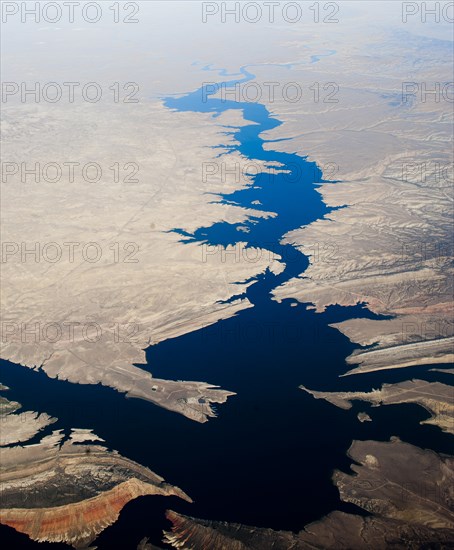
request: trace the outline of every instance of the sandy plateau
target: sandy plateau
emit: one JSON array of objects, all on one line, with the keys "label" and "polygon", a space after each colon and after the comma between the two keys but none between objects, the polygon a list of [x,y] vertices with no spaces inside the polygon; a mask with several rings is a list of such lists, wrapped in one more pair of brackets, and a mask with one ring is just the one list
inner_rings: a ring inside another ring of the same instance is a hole
[{"label": "sandy plateau", "polygon": [[[9,178],[2,192],[3,283],[2,288],[2,358],[33,368],[41,368],[49,376],[80,383],[102,383],[134,397],[143,398],[202,423],[215,414],[209,403],[223,403],[231,393],[202,382],[182,382],[153,379],[151,374],[135,365],[145,362],[145,348],[166,338],[177,336],[231,316],[250,305],[246,299],[227,304],[220,303],[236,294],[250,283],[239,284],[267,268],[279,271],[283,267],[268,251],[260,250],[246,258],[241,245],[227,250],[203,245],[183,245],[171,230],[177,226],[192,230],[220,219],[241,222],[249,212],[232,206],[216,204],[212,193],[234,190],[247,182],[237,180],[235,174],[213,177],[204,182],[203,171],[207,163],[215,165],[218,152],[209,148],[221,140],[218,124],[238,123],[237,116],[230,120],[228,112],[214,124],[209,115],[174,114],[158,103],[135,106],[128,115],[117,115],[107,108],[96,124],[91,121],[91,108],[82,106],[76,117],[71,109],[57,108],[51,113],[26,105],[5,109],[4,156],[20,165],[23,158],[27,158],[27,166],[44,165],[49,158],[60,164],[73,157],[83,166],[94,158],[103,168],[103,179],[91,184],[75,174],[73,182],[21,181],[21,173]],[[113,182],[114,172],[109,169],[119,158],[140,167],[135,183]],[[148,136],[138,149],[135,139],[137,135]],[[78,243],[70,257],[70,248],[63,244]],[[72,136],[61,134],[62,127],[70,129]],[[121,126],[121,133],[112,132],[112,126]],[[54,144],[59,140],[58,158]]]},{"label": "sandy plateau", "polygon": [[[293,279],[274,292],[277,301],[291,296],[311,305],[321,312],[333,303],[348,306],[363,303],[382,319],[352,319],[333,325],[354,342],[367,347],[356,350],[347,362],[356,367],[350,372],[358,373],[416,365],[452,362],[454,358],[453,287],[452,261],[454,248],[452,229],[453,210],[452,102],[418,94],[409,94],[407,82],[450,81],[452,49],[448,42],[441,41],[426,49],[427,39],[410,35],[406,36],[405,55],[395,55],[401,35],[390,31],[356,47],[342,45],[335,55],[325,58],[322,65],[315,64],[308,79],[337,82],[339,89],[335,97],[321,99],[315,106],[275,102],[273,109],[284,123],[270,138],[292,137],[273,145],[288,151],[310,151],[309,159],[315,159],[323,169],[325,182],[319,188],[325,202],[336,209],[327,218],[287,234],[286,241],[294,243],[310,257],[310,266],[301,278]],[[391,54],[394,62],[380,66],[380,79],[376,75],[372,60],[379,43],[381,55]],[[341,63],[344,56],[349,57],[349,65]]]}]

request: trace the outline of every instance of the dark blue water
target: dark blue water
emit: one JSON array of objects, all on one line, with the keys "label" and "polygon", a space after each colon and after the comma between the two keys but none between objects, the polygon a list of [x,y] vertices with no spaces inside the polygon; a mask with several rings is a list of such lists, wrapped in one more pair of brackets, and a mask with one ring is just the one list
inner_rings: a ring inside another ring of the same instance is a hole
[{"label": "dark blue water", "polygon": [[[148,348],[146,367],[158,378],[206,381],[238,393],[218,409],[219,417],[202,425],[138,399],[127,400],[112,390],[99,386],[82,386],[49,379],[44,375],[3,361],[0,380],[12,388],[8,395],[32,410],[43,410],[60,419],[51,429],[75,427],[92,428],[112,448],[148,467],[183,489],[196,501],[191,505],[174,498],[145,497],[127,505],[118,523],[103,533],[97,542],[99,548],[134,548],[144,535],[159,544],[162,529],[168,527],[163,514],[167,507],[193,516],[296,531],[334,509],[360,512],[352,506],[341,503],[330,478],[335,467],[348,471],[350,462],[345,454],[353,439],[387,440],[392,434],[420,446],[448,453],[453,440],[433,426],[418,426],[429,415],[415,404],[372,408],[364,403],[345,412],[298,389],[300,384],[319,390],[369,390],[385,382],[396,382],[409,377],[405,370],[374,373],[360,377],[339,378],[347,369],[344,358],[354,350],[352,343],[328,324],[354,317],[374,317],[362,304],[349,308],[331,307],[319,315],[290,299],[277,304],[270,292],[280,284],[303,273],[309,263],[306,257],[290,244],[280,243],[285,233],[329,214],[316,188],[323,176],[316,165],[300,155],[264,150],[262,132],[281,125],[263,105],[219,100],[201,89],[182,97],[165,99],[166,106],[177,111],[210,112],[216,116],[228,109],[240,110],[250,125],[230,131],[237,145],[229,146],[249,159],[280,164],[288,173],[255,175],[251,184],[233,193],[220,195],[218,201],[256,209],[252,202],[259,199],[261,210],[278,214],[273,218],[250,217],[240,224],[217,223],[190,234],[176,227],[183,241],[223,246],[247,240],[249,246],[260,246],[282,257],[286,267],[280,275],[267,271],[253,279],[244,296],[255,306],[216,324]],[[15,547],[36,547],[4,526],[1,531]],[[426,366],[411,370],[414,375],[426,379],[443,379],[443,373],[431,373]],[[359,410],[368,411],[374,422],[360,424],[355,416]],[[229,85],[254,78],[245,68],[238,79],[229,81]],[[249,232],[238,232],[237,225],[246,226]]]},{"label": "dark blue water", "polygon": [[[245,295],[256,306],[266,306],[270,300],[269,292],[291,278],[300,275],[308,267],[308,259],[291,244],[282,244],[281,240],[286,233],[321,218],[329,212],[316,189],[316,184],[322,181],[322,174],[316,164],[299,155],[265,150],[263,146],[265,142],[261,135],[280,126],[281,122],[271,116],[264,104],[234,101],[213,97],[219,88],[245,84],[255,76],[243,67],[241,73],[243,77],[223,83],[213,91],[213,86],[206,86],[184,96],[167,98],[164,105],[181,112],[213,113],[215,117],[228,110],[240,110],[245,120],[252,123],[226,133],[231,135],[236,144],[229,146],[225,156],[235,151],[239,153],[248,161],[264,161],[266,166],[281,166],[278,174],[261,173],[252,177],[249,185],[232,193],[219,195],[219,202],[256,210],[276,213],[274,217],[249,216],[246,221],[234,224],[223,222],[200,228],[191,235],[181,229],[174,230],[184,237],[183,242],[197,242],[213,246],[235,245],[246,240],[249,247],[263,248],[282,258],[286,269],[278,276],[269,271],[256,278],[256,283],[249,287]],[[262,322],[262,312],[256,310],[253,316]],[[260,206],[254,203],[259,200]]]}]

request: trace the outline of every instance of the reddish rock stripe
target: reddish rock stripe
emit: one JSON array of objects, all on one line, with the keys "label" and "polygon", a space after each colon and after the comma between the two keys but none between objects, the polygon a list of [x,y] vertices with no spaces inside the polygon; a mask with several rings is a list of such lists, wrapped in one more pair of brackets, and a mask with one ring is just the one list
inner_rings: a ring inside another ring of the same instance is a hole
[{"label": "reddish rock stripe", "polygon": [[110,490],[95,497],[80,502],[52,508],[28,509],[0,509],[0,523],[7,525],[37,541],[44,542],[65,542],[72,545],[76,548],[89,543],[104,529],[116,521],[123,507],[130,501],[140,496],[157,494],[164,495],[173,495],[190,500],[180,489],[164,483],[158,486],[146,483],[135,478],[131,478]]}]

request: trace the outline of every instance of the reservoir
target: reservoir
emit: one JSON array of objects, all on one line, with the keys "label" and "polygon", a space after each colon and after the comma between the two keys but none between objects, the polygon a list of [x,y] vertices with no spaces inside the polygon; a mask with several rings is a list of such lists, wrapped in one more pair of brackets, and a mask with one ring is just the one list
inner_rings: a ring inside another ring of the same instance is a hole
[{"label": "reservoir", "polygon": [[[23,404],[25,409],[44,411],[60,420],[48,429],[90,428],[106,441],[107,446],[146,466],[192,496],[193,505],[174,498],[143,497],[127,505],[116,524],[100,535],[95,544],[101,549],[118,548],[135,550],[139,541],[145,536],[161,547],[162,529],[170,527],[163,516],[167,508],[196,517],[295,531],[335,509],[362,513],[359,509],[341,502],[331,479],[333,469],[350,470],[346,452],[353,439],[388,440],[393,434],[408,442],[441,452],[449,452],[452,439],[435,427],[418,423],[430,415],[417,405],[399,405],[376,408],[358,402],[347,412],[302,392],[298,386],[327,391],[360,391],[409,378],[408,369],[385,371],[355,377],[339,378],[347,369],[345,358],[355,349],[351,342],[328,324],[352,318],[377,318],[362,303],[354,307],[330,307],[320,315],[291,299],[279,303],[272,299],[272,290],[292,278],[303,275],[309,259],[292,245],[281,242],[286,233],[330,214],[316,188],[324,178],[316,164],[300,155],[267,150],[262,134],[281,125],[262,104],[223,101],[201,88],[185,95],[165,98],[164,105],[177,112],[212,113],[215,118],[227,110],[239,110],[247,124],[240,128],[225,128],[234,140],[225,154],[235,150],[249,160],[282,167],[275,173],[262,173],[253,177],[250,185],[217,199],[223,203],[277,214],[272,217],[251,216],[240,224],[219,222],[189,234],[182,228],[174,228],[182,241],[223,247],[247,241],[249,247],[261,247],[282,258],[286,268],[279,275],[268,271],[253,279],[244,296],[254,305],[229,319],[150,347],[147,351],[147,367],[156,378],[205,381],[237,393],[217,409],[219,417],[201,425],[144,401],[129,399],[106,387],[69,384],[2,360],[0,381],[12,389],[4,395]],[[0,530],[8,548],[68,548],[64,545],[36,544],[3,525]],[[444,381],[444,373],[436,373],[423,366],[412,369],[412,377]],[[231,79],[223,84],[233,86],[255,77],[244,67],[237,76],[219,72]],[[361,424],[355,415],[365,410],[374,421]]]}]

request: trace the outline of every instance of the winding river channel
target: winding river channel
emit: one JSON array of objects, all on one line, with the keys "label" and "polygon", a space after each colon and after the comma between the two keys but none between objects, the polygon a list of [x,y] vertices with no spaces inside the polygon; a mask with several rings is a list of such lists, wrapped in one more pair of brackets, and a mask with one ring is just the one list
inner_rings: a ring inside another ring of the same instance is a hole
[{"label": "winding river channel", "polygon": [[[279,169],[253,176],[250,184],[232,193],[219,195],[219,201],[276,216],[251,215],[241,224],[219,222],[190,234],[176,227],[182,241],[221,247],[247,241],[247,246],[263,248],[282,258],[285,268],[279,273],[267,271],[252,280],[244,295],[254,306],[224,321],[150,347],[146,352],[150,371],[158,378],[206,381],[237,393],[217,409],[219,416],[202,425],[143,401],[128,399],[106,387],[76,385],[48,378],[42,374],[3,361],[1,382],[11,387],[8,397],[20,401],[26,409],[44,411],[60,419],[51,429],[75,427],[93,429],[108,445],[159,474],[191,495],[194,505],[173,498],[145,497],[128,504],[118,522],[101,535],[96,543],[100,549],[118,547],[135,550],[138,541],[146,535],[159,547],[163,528],[169,527],[163,515],[167,507],[197,517],[296,531],[334,509],[356,510],[354,506],[341,503],[331,480],[333,468],[348,471],[350,462],[345,454],[353,439],[387,440],[392,434],[420,446],[448,452],[448,438],[433,426],[419,426],[419,421],[429,415],[415,404],[372,408],[367,404],[355,404],[349,412],[315,399],[297,388],[301,383],[316,390],[368,390],[383,383],[405,379],[405,373],[388,371],[358,377],[338,378],[346,370],[345,357],[353,351],[353,344],[329,324],[353,317],[373,317],[366,307],[330,307],[321,315],[290,299],[279,303],[272,299],[272,289],[305,272],[309,259],[291,244],[281,242],[286,233],[330,214],[316,188],[323,178],[318,166],[300,155],[268,150],[262,135],[282,124],[262,104],[223,100],[203,87],[186,95],[165,98],[165,106],[179,112],[213,113],[214,118],[228,110],[239,110],[247,124],[239,128],[223,128],[231,138],[219,162],[234,150],[250,161],[258,161]],[[32,549],[38,546],[3,526],[0,531],[11,545]],[[245,83],[255,77],[244,67],[238,75],[227,75],[226,86]],[[420,366],[412,374],[425,379],[433,379],[435,374]],[[362,424],[355,418],[359,410],[367,411],[374,421]]]},{"label": "winding river channel", "polygon": [[[221,89],[237,90],[255,77],[245,68],[241,68],[242,77],[216,85],[205,85],[196,91],[178,98],[167,98],[164,105],[178,111],[207,112],[217,116],[226,111],[239,110],[247,124],[230,132],[235,145],[229,145],[225,157],[221,153],[219,163],[230,153],[237,151],[245,160],[245,167],[261,162],[278,173],[263,172],[251,177],[251,184],[230,194],[220,194],[220,202],[268,213],[274,213],[274,216],[249,216],[244,222],[235,224],[220,222],[207,227],[201,227],[193,235],[181,230],[174,230],[184,237],[183,242],[198,242],[213,247],[235,245],[247,241],[248,246],[271,251],[270,257],[281,257],[286,268],[278,275],[268,270],[264,275],[259,276],[246,292],[247,298],[256,306],[269,301],[272,290],[289,279],[304,272],[308,264],[307,258],[293,245],[280,243],[285,234],[324,216],[328,211],[314,185],[315,181],[320,182],[322,175],[317,165],[298,155],[264,149],[265,140],[261,136],[264,132],[275,129],[283,123],[272,117],[266,107],[259,103],[233,101],[213,96]],[[261,311],[256,311],[256,319],[262,319]]]}]

